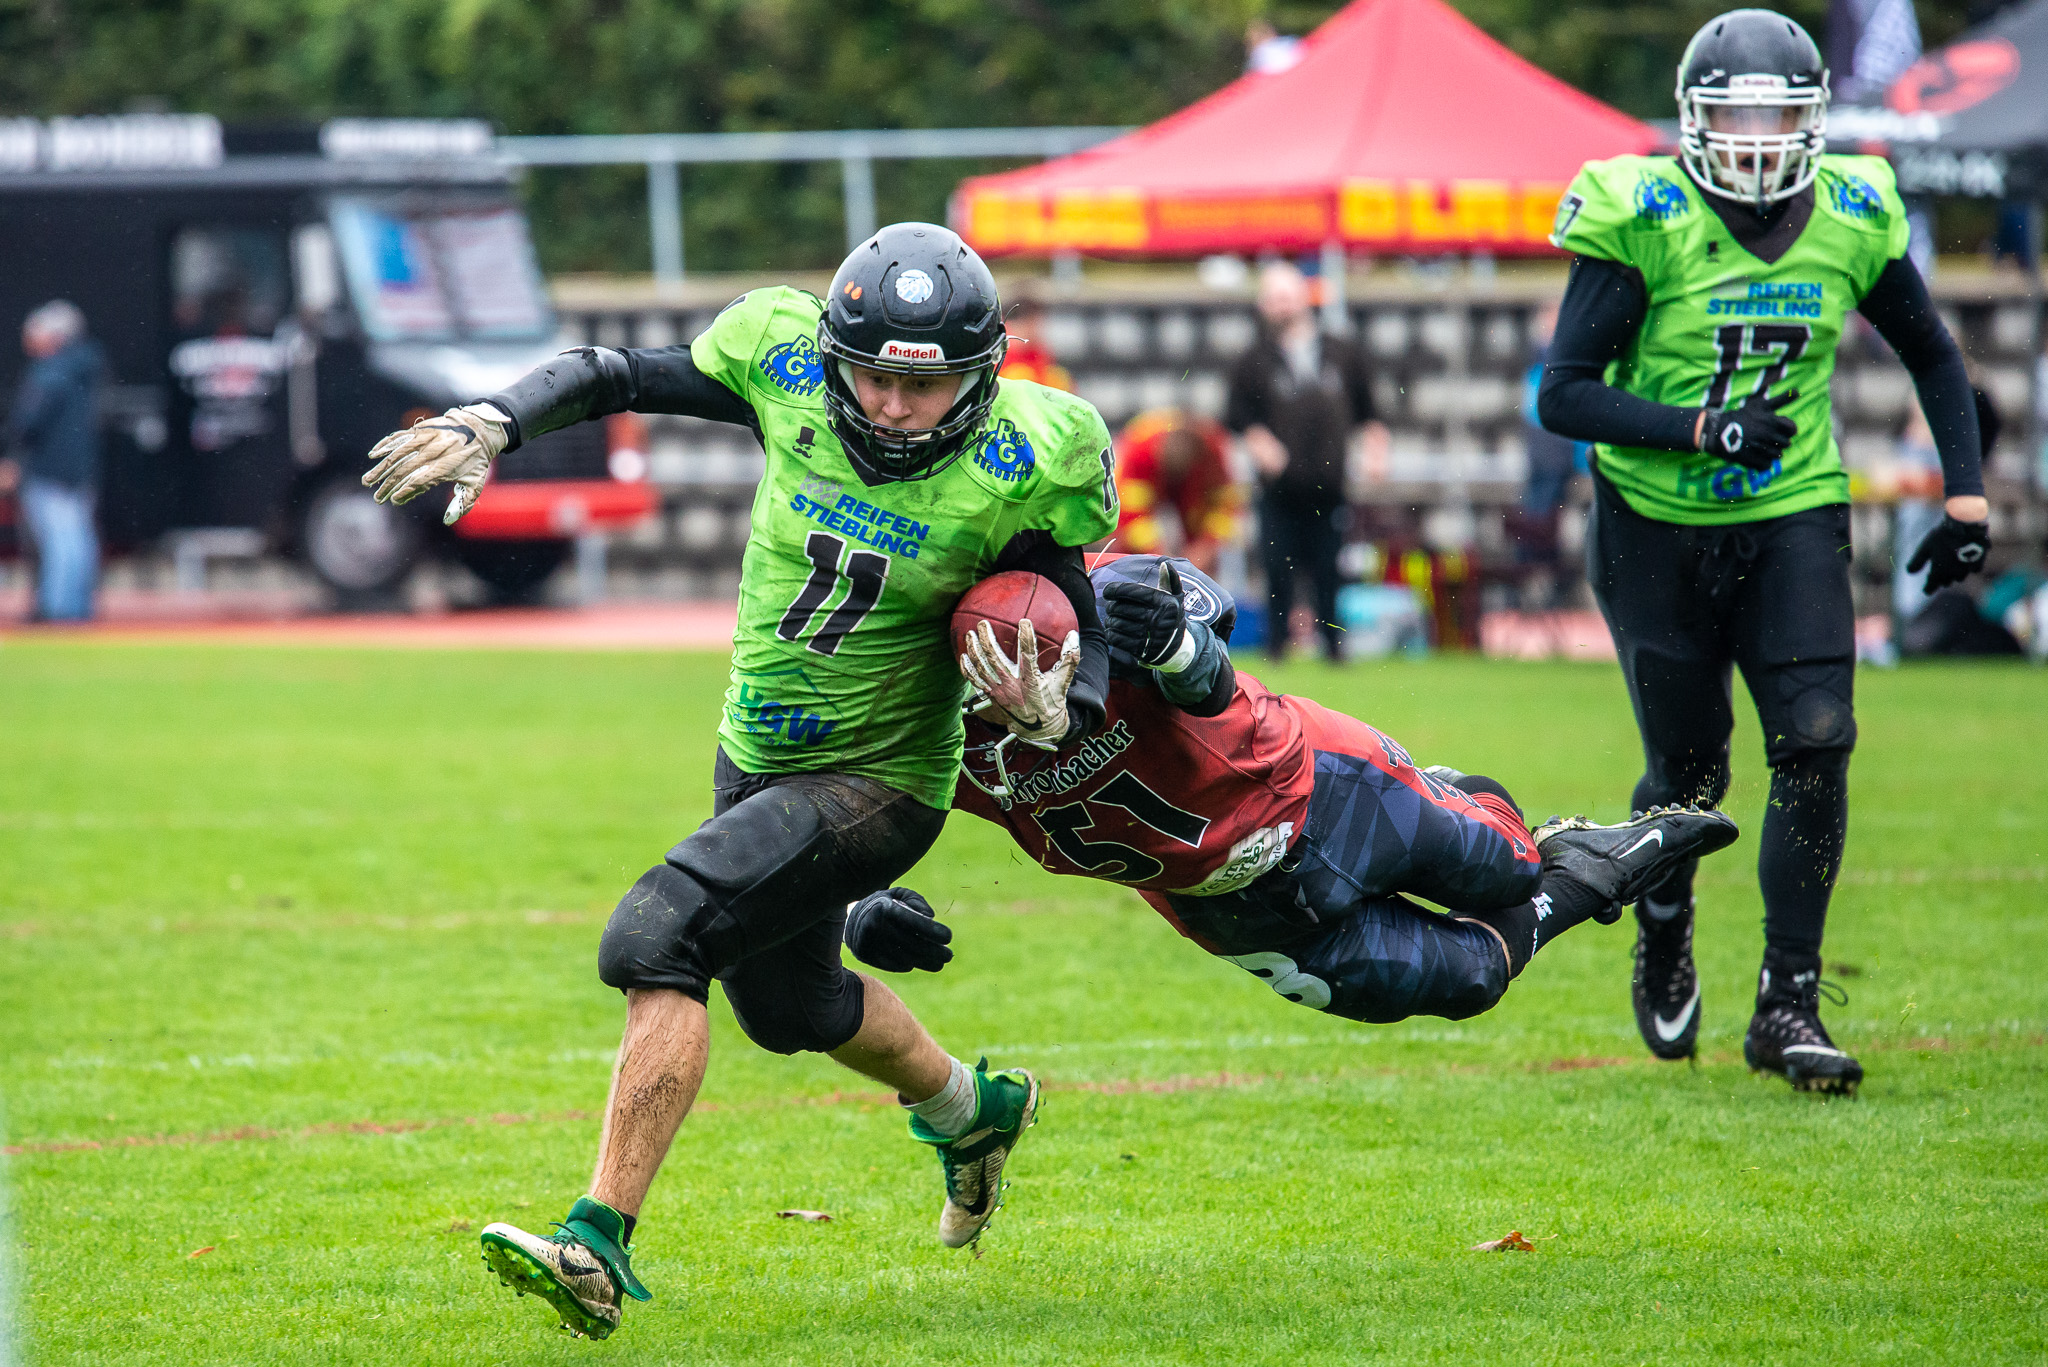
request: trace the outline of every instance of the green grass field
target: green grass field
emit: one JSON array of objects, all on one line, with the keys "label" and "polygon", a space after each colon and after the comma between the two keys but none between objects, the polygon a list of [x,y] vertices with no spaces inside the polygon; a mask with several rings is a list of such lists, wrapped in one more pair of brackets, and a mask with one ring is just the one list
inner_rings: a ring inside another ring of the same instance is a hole
[{"label": "green grass field", "polygon": [[[1317,1016],[1182,941],[1125,892],[1045,875],[963,816],[912,878],[957,927],[955,965],[896,985],[954,1053],[1037,1068],[1050,1088],[1042,1122],[1013,1162],[1010,1202],[975,1258],[937,1245],[938,1167],[872,1086],[824,1060],[759,1053],[717,1002],[708,1084],[646,1208],[636,1265],[658,1295],[605,1344],[570,1342],[542,1306],[485,1280],[474,1231],[496,1218],[542,1227],[584,1189],[623,1003],[594,979],[597,934],[619,892],[705,814],[722,657],[180,649],[13,641],[0,650],[0,1032],[25,1360],[40,1362],[1473,1362],[2040,1362],[2048,1353],[2048,915],[2048,680],[2023,668],[1916,668],[1862,675],[1851,853],[1834,909],[1828,959],[1852,1000],[1827,1018],[1870,1072],[1860,1101],[1819,1102],[1747,1073],[1738,1056],[1761,941],[1751,834],[1702,873],[1703,1060],[1657,1065],[1636,1041],[1628,1005],[1630,926],[1584,928],[1543,955],[1490,1016],[1372,1028]],[[1428,761],[1494,773],[1533,810],[1622,816],[1639,757],[1614,668],[1444,660],[1276,673],[1271,682],[1368,717]],[[1729,807],[1753,832],[1763,798],[1760,745],[1746,720]],[[1514,1228],[1537,1242],[1530,1255],[1467,1251]],[[830,1211],[829,1225],[778,1220],[789,1206]]]}]

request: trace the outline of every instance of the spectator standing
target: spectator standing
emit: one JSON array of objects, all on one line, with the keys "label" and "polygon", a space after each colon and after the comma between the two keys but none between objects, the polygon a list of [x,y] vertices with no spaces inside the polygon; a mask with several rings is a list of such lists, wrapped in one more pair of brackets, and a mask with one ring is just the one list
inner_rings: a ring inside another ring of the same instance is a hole
[{"label": "spectator standing", "polygon": [[87,334],[84,316],[70,301],[55,300],[33,311],[23,325],[23,349],[31,361],[7,418],[6,445],[11,456],[0,483],[19,484],[20,503],[39,561],[35,617],[50,621],[86,620],[91,616],[100,552],[95,526],[95,502],[100,473],[99,397],[104,371],[102,350]]},{"label": "spectator standing", "polygon": [[1243,437],[1260,483],[1260,531],[1268,590],[1267,650],[1276,660],[1284,656],[1297,574],[1308,578],[1317,625],[1326,658],[1338,659],[1341,631],[1336,622],[1337,568],[1347,458],[1354,435],[1376,422],[1368,375],[1359,352],[1342,338],[1318,330],[1308,279],[1291,263],[1275,262],[1262,270],[1257,304],[1263,325],[1259,339],[1234,363],[1229,380],[1225,426]]},{"label": "spectator standing", "polygon": [[[1228,434],[1220,424],[1179,409],[1159,409],[1140,414],[1123,427],[1117,438],[1117,484],[1121,510],[1116,549],[1127,552],[1175,554],[1185,558],[1207,574],[1216,575],[1221,549],[1236,539],[1243,508],[1243,491],[1230,472]],[[1170,511],[1178,522],[1177,544],[1171,544],[1164,514]]]},{"label": "spectator standing", "polygon": [[1027,380],[1069,392],[1074,391],[1071,376],[1057,361],[1045,339],[1047,314],[1043,298],[1028,280],[1016,287],[1016,299],[1009,311],[1005,326],[1011,337],[998,378]]}]

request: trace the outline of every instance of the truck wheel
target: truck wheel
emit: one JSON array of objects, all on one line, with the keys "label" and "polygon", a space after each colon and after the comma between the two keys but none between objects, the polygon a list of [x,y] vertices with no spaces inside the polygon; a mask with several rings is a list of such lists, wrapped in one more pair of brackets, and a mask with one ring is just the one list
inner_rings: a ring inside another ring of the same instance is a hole
[{"label": "truck wheel", "polygon": [[418,522],[390,504],[380,504],[353,478],[332,480],[317,491],[303,516],[302,543],[308,560],[322,581],[348,594],[380,593],[400,585],[418,558],[421,540]]},{"label": "truck wheel", "polygon": [[569,556],[572,543],[558,539],[508,540],[461,539],[456,543],[456,558],[490,589],[492,602],[507,605],[537,602],[545,583]]}]

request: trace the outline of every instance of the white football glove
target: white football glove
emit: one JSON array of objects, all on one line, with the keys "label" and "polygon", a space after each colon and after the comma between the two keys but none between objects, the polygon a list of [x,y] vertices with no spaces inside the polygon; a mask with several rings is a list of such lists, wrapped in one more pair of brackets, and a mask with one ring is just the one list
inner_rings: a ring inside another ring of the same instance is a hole
[{"label": "white football glove", "polygon": [[969,683],[1009,715],[1009,730],[1025,742],[1047,749],[1056,748],[1070,726],[1065,698],[1081,657],[1078,631],[1068,632],[1058,661],[1049,673],[1041,673],[1037,663],[1038,649],[1034,627],[1027,618],[1018,624],[1018,661],[1012,661],[997,644],[992,624],[983,620],[970,635],[959,665]]},{"label": "white football glove", "polygon": [[363,485],[375,488],[375,500],[402,505],[436,485],[452,482],[456,486],[442,519],[450,526],[473,507],[487,478],[490,462],[503,452],[509,440],[509,421],[494,405],[481,404],[452,408],[440,416],[421,419],[411,427],[386,436],[368,454],[374,465],[362,478]]}]

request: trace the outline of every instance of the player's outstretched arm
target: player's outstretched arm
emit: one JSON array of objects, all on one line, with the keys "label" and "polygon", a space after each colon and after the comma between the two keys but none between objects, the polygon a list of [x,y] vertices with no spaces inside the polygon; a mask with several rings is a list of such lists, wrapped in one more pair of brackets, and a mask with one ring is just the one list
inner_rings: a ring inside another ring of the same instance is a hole
[{"label": "player's outstretched arm", "polygon": [[1701,410],[1656,403],[1604,382],[1607,365],[1622,355],[1647,318],[1648,298],[1642,275],[1633,268],[1596,257],[1575,256],[1538,393],[1538,417],[1547,430],[1573,439],[1680,452],[1697,451]]},{"label": "player's outstretched arm", "polygon": [[1933,303],[1921,275],[1908,257],[1891,259],[1857,307],[1900,358],[1911,375],[1943,467],[1946,517],[1921,543],[1908,563],[1909,572],[1929,568],[1925,591],[1930,594],[1982,570],[1990,546],[1988,511],[1982,475],[1983,435],[1965,361]]},{"label": "player's outstretched arm", "polygon": [[457,485],[443,520],[451,525],[472,507],[487,477],[491,461],[539,434],[628,410],[673,413],[751,425],[755,419],[746,402],[720,382],[698,371],[687,348],[630,351],[586,346],[564,352],[497,393],[387,436],[369,453],[373,464],[362,483],[375,489],[377,500],[403,504],[443,482]]},{"label": "player's outstretched arm", "polygon": [[1170,559],[1161,559],[1158,586],[1123,581],[1111,582],[1102,590],[1107,612],[1106,630],[1113,663],[1147,670],[1164,697],[1193,716],[1217,716],[1227,707],[1235,689],[1234,670],[1223,645],[1206,624],[1187,616],[1181,583]]}]

